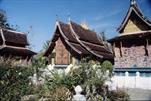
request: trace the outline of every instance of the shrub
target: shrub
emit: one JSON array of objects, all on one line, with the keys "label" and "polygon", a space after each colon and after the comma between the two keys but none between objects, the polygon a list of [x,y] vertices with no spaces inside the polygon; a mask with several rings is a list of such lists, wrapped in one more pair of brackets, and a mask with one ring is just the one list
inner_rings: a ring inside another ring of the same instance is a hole
[{"label": "shrub", "polygon": [[115,91],[110,91],[109,95],[107,96],[109,97],[111,101],[129,101],[129,95],[123,90],[113,90]]},{"label": "shrub", "polygon": [[32,90],[32,87],[29,82],[31,81],[27,78],[33,74],[32,71],[32,69],[25,66],[18,66],[13,64],[14,60],[12,59],[5,59],[1,58],[0,63],[0,93],[1,91],[0,96],[0,100],[3,101],[11,101],[9,100],[17,101],[21,99],[21,96],[28,94],[30,94]]}]

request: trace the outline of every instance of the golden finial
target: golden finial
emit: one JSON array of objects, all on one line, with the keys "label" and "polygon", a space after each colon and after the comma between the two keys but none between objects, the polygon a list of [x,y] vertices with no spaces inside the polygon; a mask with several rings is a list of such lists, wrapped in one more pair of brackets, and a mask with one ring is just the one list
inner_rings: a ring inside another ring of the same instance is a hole
[{"label": "golden finial", "polygon": [[85,19],[84,21],[82,21],[80,25],[85,29],[89,29],[88,24]]}]

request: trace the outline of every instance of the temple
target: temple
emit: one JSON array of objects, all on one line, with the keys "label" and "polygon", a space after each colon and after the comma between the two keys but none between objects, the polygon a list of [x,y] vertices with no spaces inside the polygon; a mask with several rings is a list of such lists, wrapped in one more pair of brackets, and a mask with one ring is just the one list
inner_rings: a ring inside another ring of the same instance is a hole
[{"label": "temple", "polygon": [[27,41],[27,36],[23,33],[19,32],[6,29],[4,29],[0,28],[0,56],[5,57],[19,57],[23,59],[30,59],[33,55],[37,54],[36,53],[32,51],[28,48],[26,47],[29,45]]},{"label": "temple", "polygon": [[122,23],[117,30],[119,33],[119,35],[109,40],[113,47],[113,51],[115,56],[115,67],[136,67],[151,67],[151,22],[144,16],[142,12],[137,5],[135,0],[131,0],[131,3],[127,13]]},{"label": "temple", "polygon": [[45,56],[49,57],[50,61],[51,64],[55,64],[57,66],[65,66],[65,67],[70,64],[78,64],[82,58],[89,56],[90,56],[95,60],[100,61],[109,60],[113,62],[113,58],[114,58],[112,54],[104,45],[101,39],[101,38],[98,37],[96,33],[79,25],[72,21],[69,21],[68,25],[60,21],[56,21],[56,26],[55,31],[52,38],[50,42],[47,50],[45,51],[44,56]]},{"label": "temple", "polygon": [[130,6],[126,15],[123,21],[117,30],[119,33],[119,35],[109,40],[108,40],[112,45],[114,56],[114,70],[113,68],[114,75],[113,79],[114,83],[116,86],[116,88],[131,88],[148,89],[146,90],[151,89],[151,83],[149,82],[147,82],[151,80],[151,22],[144,16],[142,12],[137,5],[135,0],[131,0]]}]

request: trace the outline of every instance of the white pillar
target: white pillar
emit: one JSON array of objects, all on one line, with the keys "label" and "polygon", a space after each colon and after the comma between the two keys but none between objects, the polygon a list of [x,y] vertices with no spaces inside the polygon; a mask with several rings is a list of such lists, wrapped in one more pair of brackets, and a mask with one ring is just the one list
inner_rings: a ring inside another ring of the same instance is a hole
[{"label": "white pillar", "polygon": [[140,78],[140,72],[136,72],[135,85],[136,88],[140,88],[140,86],[139,82],[140,80],[139,81]]},{"label": "white pillar", "polygon": [[124,86],[125,88],[129,87],[128,82],[129,77],[129,73],[127,72],[125,72],[125,79]]}]

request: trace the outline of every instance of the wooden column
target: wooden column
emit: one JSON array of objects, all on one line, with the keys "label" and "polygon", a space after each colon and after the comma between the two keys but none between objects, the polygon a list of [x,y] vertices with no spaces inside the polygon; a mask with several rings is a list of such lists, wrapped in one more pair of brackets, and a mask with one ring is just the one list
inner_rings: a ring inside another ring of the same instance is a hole
[{"label": "wooden column", "polygon": [[113,46],[113,50],[112,48],[114,56],[116,57],[115,50],[115,46],[116,48],[115,43],[114,41]]},{"label": "wooden column", "polygon": [[145,46],[146,50],[146,55],[149,56],[149,53],[148,55],[149,51],[148,49],[148,45],[149,43],[147,38],[146,41],[146,48]]},{"label": "wooden column", "polygon": [[120,55],[122,58],[122,42],[120,40]]}]

